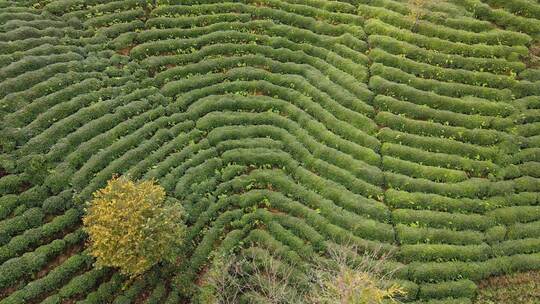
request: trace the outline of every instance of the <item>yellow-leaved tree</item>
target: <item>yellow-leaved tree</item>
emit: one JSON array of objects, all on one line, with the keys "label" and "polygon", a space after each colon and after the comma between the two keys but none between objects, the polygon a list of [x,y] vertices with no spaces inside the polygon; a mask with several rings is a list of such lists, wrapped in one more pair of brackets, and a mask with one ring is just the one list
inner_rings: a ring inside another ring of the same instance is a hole
[{"label": "yellow-leaved tree", "polygon": [[162,261],[174,262],[178,249],[182,244],[186,231],[183,221],[183,209],[181,205],[171,199],[167,199],[164,189],[153,181],[141,181],[135,182],[126,177],[114,177],[108,181],[106,187],[95,192],[83,218],[84,229],[89,235],[89,251],[96,259],[96,267],[106,266],[119,268],[122,273],[134,277],[146,271],[154,265]]}]

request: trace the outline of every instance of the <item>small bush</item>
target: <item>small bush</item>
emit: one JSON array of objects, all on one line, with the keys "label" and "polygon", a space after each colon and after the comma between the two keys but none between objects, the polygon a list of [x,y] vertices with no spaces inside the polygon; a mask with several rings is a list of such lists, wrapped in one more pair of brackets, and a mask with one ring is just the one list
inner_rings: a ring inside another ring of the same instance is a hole
[{"label": "small bush", "polygon": [[219,254],[214,257],[212,266],[206,274],[204,286],[200,291],[195,303],[208,304],[264,303],[271,304],[283,304],[288,303],[307,304],[303,299],[301,285],[295,279],[297,270],[295,266],[276,259],[267,251],[255,247],[251,247],[244,250],[236,256],[229,254]]},{"label": "small bush", "polygon": [[307,303],[314,304],[346,303],[355,304],[373,304],[386,303],[387,300],[393,303],[399,303],[398,299],[406,295],[406,292],[403,287],[391,281],[394,271],[390,271],[384,266],[389,257],[386,253],[381,256],[377,252],[371,253],[365,252],[363,253],[353,246],[342,246],[338,245],[329,247],[328,252],[329,258],[327,263],[321,263],[314,266],[313,276],[314,286],[313,291],[308,297]]},{"label": "small bush", "polygon": [[96,259],[96,267],[109,266],[118,268],[125,274],[134,277],[144,272],[157,263],[163,261],[174,262],[177,250],[182,243],[185,232],[185,227],[182,221],[183,210],[180,205],[171,203],[165,200],[165,190],[153,181],[146,181],[134,182],[125,177],[113,178],[108,182],[106,187],[95,192],[83,220],[85,230],[89,235],[89,242],[90,252]]}]

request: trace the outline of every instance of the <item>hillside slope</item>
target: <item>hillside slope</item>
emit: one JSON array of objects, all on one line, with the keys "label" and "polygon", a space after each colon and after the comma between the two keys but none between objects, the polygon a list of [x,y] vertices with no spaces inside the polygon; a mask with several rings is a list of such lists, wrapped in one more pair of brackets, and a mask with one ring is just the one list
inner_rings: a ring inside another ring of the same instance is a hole
[{"label": "hillside slope", "polygon": [[[540,47],[540,4],[532,0],[453,0],[433,2],[419,21],[411,17],[408,2],[388,0],[256,0],[226,1],[200,0],[156,1],[133,0],[119,1],[91,0],[1,1],[0,13],[0,303],[179,303],[195,299],[214,255],[243,247],[293,268],[296,281],[305,280],[309,260],[317,260],[331,243],[351,242],[362,248],[396,252],[388,267],[402,266],[396,277],[408,291],[407,302],[468,303],[475,297],[477,281],[494,275],[540,269],[540,71],[537,57]],[[125,278],[111,270],[93,270],[81,226],[82,204],[116,172],[138,178],[155,178],[170,194],[186,204],[189,230],[182,264],[176,269],[158,268],[123,289]]]}]

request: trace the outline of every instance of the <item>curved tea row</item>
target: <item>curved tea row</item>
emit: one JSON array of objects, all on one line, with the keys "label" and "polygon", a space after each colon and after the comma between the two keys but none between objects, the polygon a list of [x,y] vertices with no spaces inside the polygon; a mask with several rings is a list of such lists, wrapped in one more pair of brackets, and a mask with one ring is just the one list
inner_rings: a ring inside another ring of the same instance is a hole
[{"label": "curved tea row", "polygon": [[[399,259],[409,265],[410,280],[431,282],[420,286],[418,297],[423,298],[441,298],[474,297],[475,288],[471,281],[510,271],[537,269],[539,242],[534,228],[538,220],[538,179],[515,165],[514,155],[531,155],[518,125],[516,129],[516,118],[525,114],[517,98],[537,94],[534,83],[519,80],[516,76],[528,68],[519,58],[528,54],[527,48],[532,39],[526,34],[498,29],[489,23],[468,17],[464,8],[447,3],[437,3],[428,8],[435,12],[424,16],[422,21],[416,23],[408,16],[410,8],[398,1],[376,1],[359,4],[359,13],[366,18],[365,27],[370,47],[369,57],[371,61],[369,87],[376,94],[373,104],[378,113],[374,119],[382,128],[378,137],[381,141],[382,168],[388,188],[383,201],[391,208],[399,245]],[[524,99],[537,99],[532,96]]]},{"label": "curved tea row", "polygon": [[[520,34],[520,27],[497,28],[489,17],[479,21],[466,2],[436,3],[417,23],[408,16],[410,8],[403,2],[389,0],[345,2],[312,0],[216,1],[162,1],[155,5],[146,1],[47,1],[5,2],[0,15],[0,76],[0,111],[2,118],[0,141],[0,303],[62,303],[66,301],[85,303],[177,303],[183,300],[196,301],[216,256],[243,251],[291,270],[289,288],[302,292],[309,282],[309,264],[325,258],[325,249],[334,243],[350,243],[368,250],[396,251],[393,261],[387,262],[389,268],[401,267],[395,276],[408,292],[405,301],[464,303],[474,297],[477,280],[502,273],[540,268],[538,150],[538,89],[533,70],[522,61],[535,37],[534,26]],[[189,231],[181,262],[176,269],[159,266],[124,289],[126,279],[111,269],[96,270],[84,248],[85,236],[80,227],[83,202],[117,172],[137,178],[154,178],[186,206]],[[249,293],[241,296],[248,302],[262,301],[263,294]],[[520,16],[513,5],[506,9]]]}]

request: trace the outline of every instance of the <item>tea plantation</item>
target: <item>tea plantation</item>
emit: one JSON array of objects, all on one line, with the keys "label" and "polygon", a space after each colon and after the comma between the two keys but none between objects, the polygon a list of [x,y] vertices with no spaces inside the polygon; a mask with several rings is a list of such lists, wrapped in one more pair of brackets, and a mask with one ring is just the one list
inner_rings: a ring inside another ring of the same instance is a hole
[{"label": "tea plantation", "polygon": [[[417,13],[406,0],[124,0],[0,0],[0,304],[41,303],[195,303],[214,256],[243,248],[292,268],[294,280],[301,281],[309,270],[308,261],[322,258],[325,248],[333,243],[351,242],[363,249],[394,253],[387,267],[399,269],[394,278],[407,290],[406,303],[474,303],[478,282],[488,277],[540,269],[540,3],[535,0],[465,0],[427,1],[426,13]],[[83,205],[115,174],[127,174],[136,179],[156,179],[186,210],[187,237],[178,267],[157,267],[132,282],[113,269],[96,269],[85,245],[86,236],[82,229]],[[251,294],[248,300],[255,303],[260,296]]]}]

